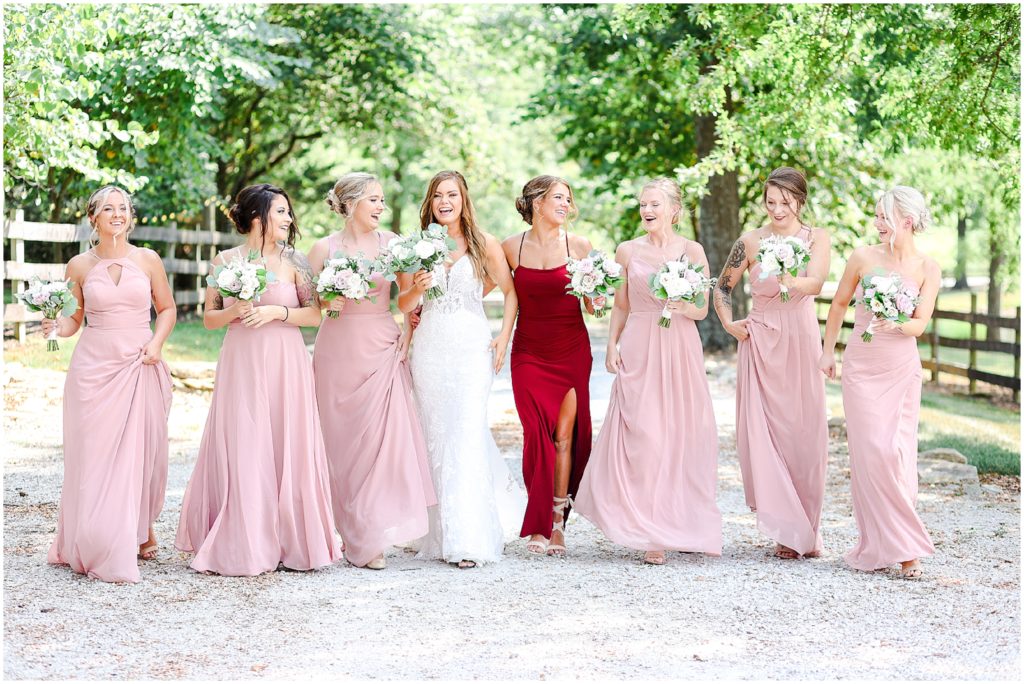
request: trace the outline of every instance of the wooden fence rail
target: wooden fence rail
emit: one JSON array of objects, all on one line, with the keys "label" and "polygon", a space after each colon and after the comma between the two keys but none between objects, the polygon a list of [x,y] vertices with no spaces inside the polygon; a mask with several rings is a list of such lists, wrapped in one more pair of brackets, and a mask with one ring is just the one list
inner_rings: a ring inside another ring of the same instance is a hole
[{"label": "wooden fence rail", "polygon": [[[217,248],[233,246],[242,243],[241,236],[213,230],[216,207],[211,204],[206,209],[203,222],[207,228],[200,230],[179,229],[173,220],[168,226],[148,226],[135,228],[131,234],[132,242],[163,243],[157,250],[161,255],[174,296],[176,305],[180,307],[194,307],[196,314],[200,313],[205,293],[205,277]],[[5,221],[3,237],[10,241],[10,259],[2,258],[3,279],[11,282],[11,292],[24,293],[26,282],[36,277],[46,280],[60,279],[64,276],[65,264],[43,263],[29,263],[25,261],[25,241],[79,243],[79,253],[88,250],[91,228],[87,220],[74,224],[59,224],[24,221],[24,211],[17,210],[13,217]],[[25,339],[25,322],[41,320],[41,314],[29,311],[19,302],[4,305],[4,323],[14,323],[16,338],[22,343]],[[192,258],[177,258],[178,245],[192,246]]]},{"label": "wooden fence rail", "polygon": [[[1021,334],[1021,307],[1017,306],[1015,318],[984,314],[977,311],[977,293],[971,293],[971,312],[945,311],[939,308],[940,295],[928,329],[921,338],[929,343],[930,357],[922,360],[922,368],[931,371],[930,381],[939,385],[940,373],[967,378],[970,392],[974,393],[979,381],[1013,390],[1014,401],[1018,400],[1021,385],[1020,376]],[[1013,376],[1002,375],[977,369],[977,355],[978,351],[1012,355],[1014,362]],[[951,320],[965,322],[970,325],[969,338],[952,338],[938,334],[938,320]],[[1014,331],[1014,343],[997,340],[978,339],[977,332],[980,325],[999,330],[1010,329]],[[968,365],[954,364],[940,361],[940,351],[942,347],[968,350]],[[825,316],[832,298],[818,297],[816,303],[825,306]],[[842,328],[851,330],[854,326],[854,322],[844,320]],[[818,324],[824,325],[825,321],[818,306]],[[839,341],[836,348],[843,349],[846,345]]]}]

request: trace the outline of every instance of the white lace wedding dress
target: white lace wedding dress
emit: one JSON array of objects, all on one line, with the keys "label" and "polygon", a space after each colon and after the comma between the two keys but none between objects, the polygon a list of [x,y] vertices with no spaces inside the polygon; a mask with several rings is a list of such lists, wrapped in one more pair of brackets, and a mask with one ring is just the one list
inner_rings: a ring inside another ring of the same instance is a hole
[{"label": "white lace wedding dress", "polygon": [[513,478],[498,450],[489,427],[487,409],[493,374],[492,352],[488,348],[492,338],[482,303],[482,284],[476,277],[468,254],[455,262],[446,276],[440,272],[434,277],[445,293],[437,299],[425,299],[420,322],[412,338],[411,365],[415,395],[428,450],[432,478],[439,505],[429,508],[429,534],[414,545],[420,550],[416,558],[441,558],[451,563],[469,559],[479,564],[500,561],[505,541],[517,536],[526,504],[525,495]]}]

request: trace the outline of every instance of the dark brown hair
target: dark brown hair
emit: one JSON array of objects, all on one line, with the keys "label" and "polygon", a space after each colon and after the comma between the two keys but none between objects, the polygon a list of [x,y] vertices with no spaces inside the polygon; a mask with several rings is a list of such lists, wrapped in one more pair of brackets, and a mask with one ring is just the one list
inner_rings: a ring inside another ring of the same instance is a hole
[{"label": "dark brown hair", "polygon": [[278,187],[265,183],[246,187],[238,193],[232,206],[229,211],[229,215],[239,234],[248,234],[252,229],[254,219],[259,219],[261,224],[261,233],[265,240],[269,220],[270,208],[276,196],[280,195],[285,198],[292,221],[289,227],[286,243],[288,247],[293,248],[295,241],[300,235],[290,198],[284,190]]},{"label": "dark brown hair", "polygon": [[432,210],[432,199],[439,185],[446,180],[453,180],[456,184],[462,197],[462,210],[460,220],[462,231],[467,243],[467,251],[473,264],[475,275],[482,283],[489,275],[487,267],[486,241],[478,226],[473,205],[468,190],[468,185],[464,177],[460,172],[453,170],[446,170],[438,173],[429,182],[426,194],[420,208],[421,229],[425,229],[430,223],[437,223]]},{"label": "dark brown hair", "polygon": [[568,188],[570,207],[568,219],[574,217],[577,211],[571,186],[565,179],[549,175],[541,175],[532,179],[525,184],[521,194],[516,200],[515,205],[517,210],[527,224],[533,225],[533,208],[534,202],[547,196],[553,186],[557,184],[563,184]]},{"label": "dark brown hair", "polygon": [[764,184],[762,195],[762,204],[766,204],[768,188],[773,186],[786,193],[799,204],[796,211],[798,215],[806,203],[808,194],[806,178],[802,172],[792,167],[779,167],[771,172]]}]

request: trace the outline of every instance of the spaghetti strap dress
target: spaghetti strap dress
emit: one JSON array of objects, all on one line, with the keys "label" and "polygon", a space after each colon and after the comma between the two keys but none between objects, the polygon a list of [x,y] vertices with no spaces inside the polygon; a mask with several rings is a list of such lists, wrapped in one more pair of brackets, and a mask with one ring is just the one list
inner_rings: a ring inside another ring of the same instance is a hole
[{"label": "spaghetti strap dress", "polygon": [[[572,465],[568,490],[570,498],[576,494],[590,455],[592,442],[589,383],[593,361],[589,338],[578,299],[565,290],[569,280],[565,264],[549,269],[528,268],[520,264],[513,274],[515,290],[519,301],[519,312],[511,350],[511,375],[514,399],[524,433],[523,472],[528,498],[520,536],[539,534],[550,539],[553,526],[554,475],[556,458],[554,439],[559,409],[567,393],[575,389],[577,408],[572,443]],[[569,257],[568,235],[565,249]]]},{"label": "spaghetti strap dress", "polygon": [[391,546],[423,537],[428,529],[428,508],[436,503],[427,460],[427,452],[413,396],[408,363],[399,359],[400,331],[389,310],[389,282],[376,274],[369,295],[376,299],[349,300],[338,318],[325,317],[319,328],[313,355],[316,396],[326,449],[335,524],[344,541],[346,557],[356,566],[363,566]]},{"label": "spaghetti strap dress", "polygon": [[[758,529],[771,539],[801,554],[821,553],[822,549],[820,525],[825,486],[828,444],[824,378],[816,365],[823,348],[812,296],[792,290],[790,302],[783,302],[777,278],[758,278],[760,263],[753,265],[750,274],[750,286],[753,305],[748,318],[748,339],[737,344],[736,414],[737,449],[747,506],[756,514]],[[804,226],[802,239],[810,242],[810,228]]]}]

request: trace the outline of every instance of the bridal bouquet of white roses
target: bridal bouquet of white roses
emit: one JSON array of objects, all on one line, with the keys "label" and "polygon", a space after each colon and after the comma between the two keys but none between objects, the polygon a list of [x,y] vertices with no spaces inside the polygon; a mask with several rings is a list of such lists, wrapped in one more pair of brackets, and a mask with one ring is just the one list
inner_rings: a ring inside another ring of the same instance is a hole
[{"label": "bridal bouquet of white roses", "polygon": [[[372,279],[374,274],[379,272],[380,265],[367,259],[361,254],[350,256],[340,252],[325,261],[323,269],[317,278],[316,285],[317,295],[324,301],[331,301],[340,296],[353,300],[369,299],[373,303],[377,298],[368,294],[373,287]],[[336,319],[340,313],[336,311],[328,311],[327,316]]]},{"label": "bridal bouquet of white roses", "polygon": [[[73,315],[77,311],[78,301],[73,295],[71,282],[66,280],[56,281],[44,281],[35,277],[25,292],[16,295],[29,311],[41,312],[45,318],[53,320],[62,315],[66,317]],[[55,351],[59,349],[57,338],[57,329],[55,325],[53,329],[47,336],[47,351]]]},{"label": "bridal bouquet of white roses", "polygon": [[781,300],[787,303],[790,299],[788,287],[781,283],[781,277],[786,273],[795,277],[798,273],[810,260],[810,252],[808,244],[793,236],[773,236],[760,239],[756,260],[761,264],[760,279],[765,279],[774,276],[780,278]]},{"label": "bridal bouquet of white roses", "polygon": [[888,320],[893,322],[904,323],[909,320],[920,301],[920,294],[916,284],[904,282],[899,274],[894,272],[886,274],[880,272],[863,277],[861,283],[863,295],[860,302],[874,315],[860,338],[865,342],[871,342],[873,335],[873,325],[876,320]]},{"label": "bridal bouquet of white roses", "polygon": [[215,267],[214,272],[207,276],[207,285],[218,290],[223,297],[230,297],[244,301],[259,301],[260,296],[266,291],[267,284],[273,282],[276,278],[274,273],[267,270],[264,263],[259,258],[259,253],[255,250],[250,250],[246,258],[239,256],[234,257],[226,263]]},{"label": "bridal bouquet of white roses", "polygon": [[[621,276],[622,268],[618,263],[599,250],[592,250],[587,257],[580,259],[569,258],[566,267],[570,281],[566,288],[569,293],[581,299],[585,297],[592,300],[599,296],[610,297],[613,289],[621,286],[623,280]],[[605,306],[600,308],[595,307],[594,316],[601,318],[610,306],[606,300]]]},{"label": "bridal bouquet of white roses", "polygon": [[[685,301],[702,308],[706,301],[706,291],[715,286],[717,279],[706,277],[703,264],[693,264],[684,256],[677,260],[667,262],[655,273],[650,276],[648,283],[653,295],[657,298],[668,302]],[[667,307],[663,308],[659,322],[659,327],[670,328],[672,313]]]},{"label": "bridal bouquet of white roses", "polygon": [[433,299],[444,295],[440,285],[444,264],[448,260],[450,253],[458,247],[455,242],[448,234],[444,227],[432,222],[420,233],[392,241],[386,249],[386,255],[382,255],[382,263],[386,265],[387,273],[392,274],[389,280],[393,280],[395,272],[414,273],[424,270],[434,274],[435,284],[425,292],[428,299]]}]

